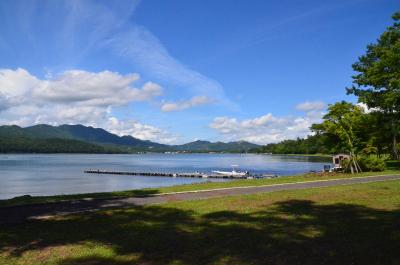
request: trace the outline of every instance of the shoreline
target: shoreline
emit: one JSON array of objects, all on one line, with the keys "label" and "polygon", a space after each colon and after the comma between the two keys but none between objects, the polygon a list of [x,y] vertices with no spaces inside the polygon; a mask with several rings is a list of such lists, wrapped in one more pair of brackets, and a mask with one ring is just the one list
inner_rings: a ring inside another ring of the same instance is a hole
[{"label": "shoreline", "polygon": [[66,194],[47,196],[37,196],[25,195],[7,199],[0,200],[0,208],[14,206],[19,206],[37,204],[44,204],[60,202],[84,201],[112,199],[137,198],[141,198],[151,196],[183,192],[194,192],[204,190],[211,190],[246,187],[256,187],[270,185],[296,183],[303,183],[311,181],[341,179],[345,179],[358,177],[379,176],[383,176],[396,174],[400,174],[400,170],[386,170],[382,172],[367,172],[355,174],[345,173],[309,173],[298,175],[264,179],[237,180],[226,182],[207,182],[187,184],[177,185],[165,187],[140,189],[108,192],[85,193],[75,194]]},{"label": "shoreline", "polygon": [[62,201],[55,203],[49,203],[20,205],[7,207],[0,207],[0,224],[6,224],[21,223],[25,221],[45,219],[73,214],[79,214],[103,210],[124,209],[128,207],[146,206],[174,202],[178,202],[220,198],[224,198],[234,196],[248,196],[256,194],[314,189],[321,189],[331,187],[347,186],[357,184],[364,184],[381,182],[396,181],[400,181],[400,174],[394,174],[390,175],[364,176],[345,178],[340,178],[276,184],[255,186],[248,186],[203,190],[179,192],[147,194],[147,196],[122,198],[85,200],[73,201]]}]

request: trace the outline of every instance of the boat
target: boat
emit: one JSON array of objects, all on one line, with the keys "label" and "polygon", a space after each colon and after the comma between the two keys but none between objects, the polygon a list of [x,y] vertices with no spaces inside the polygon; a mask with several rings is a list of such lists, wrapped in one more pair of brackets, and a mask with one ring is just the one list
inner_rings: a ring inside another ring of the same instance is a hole
[{"label": "boat", "polygon": [[208,178],[208,175],[204,173],[197,171],[193,174],[202,178]]},{"label": "boat", "polygon": [[238,167],[238,165],[232,165],[232,171],[216,171],[218,170],[212,171],[212,172],[218,175],[231,176],[245,176],[249,175],[249,172],[247,171],[236,171],[235,167]]}]

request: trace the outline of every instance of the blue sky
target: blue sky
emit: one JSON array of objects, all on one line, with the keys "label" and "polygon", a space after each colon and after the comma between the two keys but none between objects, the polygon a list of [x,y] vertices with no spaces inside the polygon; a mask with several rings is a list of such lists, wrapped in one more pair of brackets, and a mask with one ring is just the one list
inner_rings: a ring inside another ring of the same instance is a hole
[{"label": "blue sky", "polygon": [[392,23],[391,16],[400,6],[398,0],[272,1],[259,0],[247,1],[189,1],[181,0],[155,1],[20,1],[2,0],[0,7],[0,123],[27,126],[40,123],[58,124],[69,123],[80,123],[104,128],[120,135],[128,134],[139,138],[168,143],[181,143],[198,139],[217,141],[246,140],[262,144],[307,135],[312,122],[319,122],[328,104],[343,99],[355,101],[345,94],[345,87],[351,85],[352,65],[364,51],[367,44],[372,42]]}]

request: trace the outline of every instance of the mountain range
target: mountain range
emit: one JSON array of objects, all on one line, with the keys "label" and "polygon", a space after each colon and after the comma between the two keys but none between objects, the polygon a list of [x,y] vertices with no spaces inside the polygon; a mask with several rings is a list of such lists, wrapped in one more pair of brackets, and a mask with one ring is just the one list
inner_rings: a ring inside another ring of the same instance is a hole
[{"label": "mountain range", "polygon": [[261,147],[255,144],[244,141],[230,142],[226,143],[222,142],[196,141],[180,145],[168,145],[145,140],[138,139],[131,136],[119,136],[100,128],[94,128],[90,126],[79,125],[66,125],[54,126],[45,124],[41,124],[23,128],[15,125],[8,125],[0,126],[0,152],[35,152],[39,153],[44,152],[72,152],[84,152],[87,148],[89,153],[122,153],[145,152],[246,152]]}]

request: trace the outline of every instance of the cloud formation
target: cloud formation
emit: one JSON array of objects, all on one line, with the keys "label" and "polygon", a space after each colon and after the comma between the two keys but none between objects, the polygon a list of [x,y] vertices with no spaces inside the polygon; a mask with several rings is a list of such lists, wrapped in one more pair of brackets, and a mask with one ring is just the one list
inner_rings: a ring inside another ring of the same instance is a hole
[{"label": "cloud formation", "polygon": [[[71,1],[61,4],[63,16],[51,18],[63,26],[57,29],[56,45],[61,45],[60,50],[66,50],[70,56],[78,61],[92,52],[102,50],[110,51],[130,64],[140,68],[142,72],[149,75],[154,79],[177,88],[189,95],[204,95],[217,100],[221,103],[234,107],[238,107],[228,99],[221,84],[186,65],[174,57],[157,37],[145,27],[136,23],[132,17],[140,1],[117,1],[112,5],[99,1]],[[26,27],[30,30],[35,30],[27,23]],[[63,40],[60,44],[59,37]]]},{"label": "cloud formation", "polygon": [[114,50],[118,54],[123,57],[128,58],[142,67],[144,71],[151,73],[151,75],[159,79],[177,86],[187,89],[193,94],[200,94],[217,100],[227,105],[235,107],[233,103],[226,97],[223,87],[216,81],[207,77],[196,71],[191,69],[172,57],[165,47],[162,44],[152,33],[145,28],[137,25],[130,25],[127,30],[117,35],[110,40],[109,44]]},{"label": "cloud formation", "polygon": [[171,144],[175,143],[179,140],[179,136],[170,133],[166,131],[156,127],[139,123],[131,120],[129,121],[123,120],[119,120],[114,117],[108,118],[108,123],[107,127],[110,128],[111,132],[121,136],[126,135],[131,135],[137,138],[144,140],[149,140],[163,143],[167,144]]},{"label": "cloud formation", "polygon": [[216,117],[210,125],[209,123],[209,127],[215,130],[228,140],[243,140],[260,144],[264,144],[278,142],[287,139],[293,139],[299,137],[304,137],[310,134],[310,130],[309,129],[312,124],[320,122],[324,113],[321,111],[316,111],[315,109],[305,105],[308,110],[303,117],[276,117],[271,113],[251,119],[246,119],[240,120],[236,118],[228,117]]},{"label": "cloud formation", "polygon": [[121,75],[117,73],[108,71],[104,71],[96,73],[78,70],[71,70],[63,73],[53,80],[42,80],[40,84],[33,88],[32,96],[40,100],[64,103],[73,102],[84,102],[85,105],[103,106],[116,105],[122,105],[132,101],[146,101],[162,94],[162,90],[159,85],[149,82],[145,84],[142,88],[135,88],[130,85],[139,79],[139,74],[133,74]]},{"label": "cloud formation", "polygon": [[9,108],[9,102],[8,97],[4,95],[4,94],[0,92],[0,112],[4,110]]},{"label": "cloud formation", "polygon": [[22,126],[44,123],[56,125],[61,123],[74,124],[78,123],[100,127],[110,130],[118,134],[128,134],[141,139],[156,140],[162,142],[171,142],[174,138],[166,132],[153,126],[142,124],[133,120],[119,121],[112,113],[112,109],[116,107],[139,101],[150,101],[162,94],[162,88],[158,84],[151,82],[144,83],[140,88],[135,85],[139,80],[139,75],[134,73],[123,75],[115,72],[103,71],[97,73],[78,70],[72,70],[64,72],[50,79],[41,79],[20,68],[15,70],[9,69],[0,69],[0,124],[14,124]]},{"label": "cloud formation", "polygon": [[80,103],[91,106],[116,106],[125,104],[132,101],[146,101],[162,94],[162,88],[157,84],[150,82],[145,83],[142,88],[137,88],[132,86],[135,81],[139,80],[139,74],[134,74],[120,75],[119,73],[106,71],[96,73],[79,70],[72,70],[64,72],[52,79],[46,79],[42,80],[32,75],[24,69],[18,68],[17,70],[5,69],[0,69],[0,91],[1,95],[15,105],[22,102],[28,95],[35,102],[68,103]]},{"label": "cloud formation", "polygon": [[302,103],[301,103],[296,106],[296,109],[302,111],[318,111],[322,110],[326,108],[326,104],[324,102],[320,101],[307,101]]},{"label": "cloud formation", "polygon": [[161,110],[164,112],[182,111],[183,110],[195,107],[204,105],[209,104],[213,102],[213,100],[206,96],[195,96],[188,100],[184,101],[165,103],[161,106]]}]

